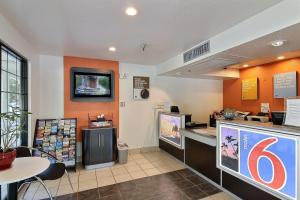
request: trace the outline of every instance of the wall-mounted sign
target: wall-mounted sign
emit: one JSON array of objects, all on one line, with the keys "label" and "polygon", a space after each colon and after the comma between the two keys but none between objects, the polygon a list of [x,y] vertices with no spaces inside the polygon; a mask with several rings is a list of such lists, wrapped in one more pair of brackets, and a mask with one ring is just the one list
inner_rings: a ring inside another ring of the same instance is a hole
[{"label": "wall-mounted sign", "polygon": [[135,76],[133,78],[133,99],[135,100],[139,100],[148,99],[149,97],[149,91],[150,79],[149,77]]},{"label": "wall-mounted sign", "polygon": [[274,98],[280,98],[293,97],[297,96],[297,72],[295,71],[296,72],[291,72],[285,73],[275,74],[273,78],[274,88]]},{"label": "wall-mounted sign", "polygon": [[250,181],[253,184],[259,187],[267,189],[271,193],[275,193],[287,199],[297,199],[297,172],[298,168],[297,159],[297,141],[296,137],[279,135],[269,131],[256,130],[248,128],[224,125],[219,126],[219,138],[218,166],[225,171],[231,172],[237,176]]},{"label": "wall-mounted sign", "polygon": [[250,78],[252,79],[248,79],[242,80],[242,100],[257,100],[258,98],[258,79],[256,78]]}]

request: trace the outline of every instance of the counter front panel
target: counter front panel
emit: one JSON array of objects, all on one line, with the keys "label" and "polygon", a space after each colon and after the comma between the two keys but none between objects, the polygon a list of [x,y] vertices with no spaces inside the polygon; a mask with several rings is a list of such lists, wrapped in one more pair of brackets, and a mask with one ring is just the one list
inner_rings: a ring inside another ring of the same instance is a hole
[{"label": "counter front panel", "polygon": [[223,123],[218,124],[217,164],[219,168],[243,180],[272,194],[285,199],[298,199],[297,189],[298,175],[299,171],[297,161],[298,157],[297,153],[299,141],[299,137],[297,136],[265,130],[253,127],[247,127]]}]

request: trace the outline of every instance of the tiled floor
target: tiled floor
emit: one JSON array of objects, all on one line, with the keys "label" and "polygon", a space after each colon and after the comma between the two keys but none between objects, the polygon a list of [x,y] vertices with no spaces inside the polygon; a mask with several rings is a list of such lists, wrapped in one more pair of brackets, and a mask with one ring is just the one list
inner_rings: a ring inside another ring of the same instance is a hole
[{"label": "tiled floor", "polygon": [[[118,164],[112,167],[94,170],[87,170],[80,168],[74,173],[70,173],[72,185],[75,193],[73,193],[67,178],[65,177],[55,181],[46,181],[46,184],[53,196],[60,196],[56,199],[100,199],[159,199],[197,199],[206,197],[220,191],[188,170],[184,169],[185,167],[182,163],[163,151],[156,152],[129,154],[128,161],[125,165]],[[34,183],[23,198],[21,191],[18,199],[35,200],[49,198],[46,192],[40,184]],[[223,195],[225,200],[229,199],[220,192],[221,197]],[[204,200],[215,200],[213,197]]]},{"label": "tiled floor", "polygon": [[[231,200],[224,193],[220,193],[218,189],[206,181],[187,169],[180,170],[163,174],[147,177],[129,181],[107,186],[79,192],[75,194],[71,194],[57,197],[57,200],[71,200],[75,199],[80,200],[105,200],[109,199],[120,200],[193,200],[205,198],[205,200],[216,200],[216,196],[218,200]],[[211,196],[211,195],[218,194],[215,196]]]}]

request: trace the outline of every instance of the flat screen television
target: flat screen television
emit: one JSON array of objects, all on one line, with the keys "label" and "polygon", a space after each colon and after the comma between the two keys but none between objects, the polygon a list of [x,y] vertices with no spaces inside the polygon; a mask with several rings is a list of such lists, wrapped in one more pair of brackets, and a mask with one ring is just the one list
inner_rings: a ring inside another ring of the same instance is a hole
[{"label": "flat screen television", "polygon": [[96,69],[88,68],[81,68],[73,67],[71,70],[71,92],[72,100],[79,101],[111,101],[113,98],[113,80],[114,80],[112,71],[106,72],[100,71]]}]

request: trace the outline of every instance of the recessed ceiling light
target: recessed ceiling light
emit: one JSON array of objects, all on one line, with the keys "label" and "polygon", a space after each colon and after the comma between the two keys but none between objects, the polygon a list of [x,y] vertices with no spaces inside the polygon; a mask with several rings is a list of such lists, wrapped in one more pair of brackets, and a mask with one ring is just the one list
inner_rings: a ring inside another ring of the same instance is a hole
[{"label": "recessed ceiling light", "polygon": [[278,56],[277,59],[281,60],[285,58],[284,56]]},{"label": "recessed ceiling light", "polygon": [[137,9],[133,7],[128,7],[126,10],[126,14],[130,16],[133,16],[137,15]]},{"label": "recessed ceiling light", "polygon": [[116,48],[112,46],[110,48],[109,46],[109,51],[114,52],[116,51]]},{"label": "recessed ceiling light", "polygon": [[244,64],[243,67],[248,67],[249,65],[248,64]]},{"label": "recessed ceiling light", "polygon": [[287,41],[283,40],[274,40],[276,41],[272,41],[271,44],[272,46],[277,47],[281,46]]}]

